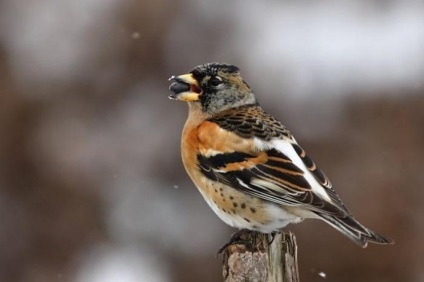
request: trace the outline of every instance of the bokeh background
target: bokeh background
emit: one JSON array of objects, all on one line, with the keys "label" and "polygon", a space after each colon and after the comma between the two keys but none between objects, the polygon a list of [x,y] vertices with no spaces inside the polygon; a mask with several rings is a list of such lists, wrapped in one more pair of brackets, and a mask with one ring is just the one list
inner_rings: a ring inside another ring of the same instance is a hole
[{"label": "bokeh background", "polygon": [[424,1],[335,1],[296,1],[94,0],[2,0],[0,4],[0,281],[15,282],[116,282],[221,281],[221,259],[215,257],[215,251],[234,232],[214,215],[188,178],[180,160],[180,137],[188,106],[168,99],[168,76],[187,72],[200,63],[218,61],[239,65],[246,81],[252,86],[263,107],[289,127],[302,145],[328,175],[347,206],[363,224],[396,240],[395,246],[371,246],[362,250],[328,226],[318,221],[308,221],[289,228],[298,238],[301,281],[424,281],[423,157],[424,153]]}]

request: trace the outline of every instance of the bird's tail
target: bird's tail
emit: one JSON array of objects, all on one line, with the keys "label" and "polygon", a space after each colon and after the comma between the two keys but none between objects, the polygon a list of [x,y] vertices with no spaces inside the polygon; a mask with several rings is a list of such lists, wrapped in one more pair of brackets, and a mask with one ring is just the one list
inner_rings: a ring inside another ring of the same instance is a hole
[{"label": "bird's tail", "polygon": [[346,236],[357,244],[364,248],[366,247],[368,242],[379,244],[393,244],[394,242],[392,239],[382,236],[365,227],[355,220],[352,216],[348,215],[345,217],[337,217],[326,214],[318,214],[321,219],[338,230]]}]

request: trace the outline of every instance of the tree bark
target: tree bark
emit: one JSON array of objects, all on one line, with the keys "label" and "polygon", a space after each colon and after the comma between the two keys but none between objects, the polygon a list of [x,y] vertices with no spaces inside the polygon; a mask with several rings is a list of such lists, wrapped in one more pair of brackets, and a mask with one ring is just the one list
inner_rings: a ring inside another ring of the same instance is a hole
[{"label": "tree bark", "polygon": [[297,261],[297,246],[294,234],[279,232],[274,236],[252,232],[247,232],[241,236],[242,242],[237,244],[228,246],[224,251],[223,262],[223,272],[224,282],[300,282]]}]

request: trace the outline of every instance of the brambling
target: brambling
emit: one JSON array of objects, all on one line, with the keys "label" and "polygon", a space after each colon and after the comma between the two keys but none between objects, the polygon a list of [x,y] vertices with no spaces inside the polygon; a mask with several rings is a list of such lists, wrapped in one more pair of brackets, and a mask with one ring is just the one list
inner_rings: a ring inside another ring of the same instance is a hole
[{"label": "brambling", "polygon": [[393,244],[392,240],[382,236],[365,227],[355,219],[336,193],[329,180],[300,146],[287,128],[260,107],[257,99],[249,86],[240,75],[239,70],[236,66],[219,63],[208,63],[196,67],[190,73],[170,78],[171,84],[169,89],[172,93],[169,98],[188,102],[189,108],[188,118],[183,129],[181,146],[183,163],[188,174],[208,204],[221,220],[233,227],[266,233],[272,233],[281,229],[290,223],[297,223],[306,218],[321,219],[362,247],[366,247],[368,242],[383,244]]}]

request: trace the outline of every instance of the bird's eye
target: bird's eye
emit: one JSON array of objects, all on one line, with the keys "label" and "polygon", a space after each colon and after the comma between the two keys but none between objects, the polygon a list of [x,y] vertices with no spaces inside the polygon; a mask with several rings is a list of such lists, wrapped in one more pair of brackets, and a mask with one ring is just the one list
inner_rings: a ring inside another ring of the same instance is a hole
[{"label": "bird's eye", "polygon": [[222,79],[218,76],[214,76],[210,78],[209,83],[213,86],[217,86],[221,84],[222,83]]}]

